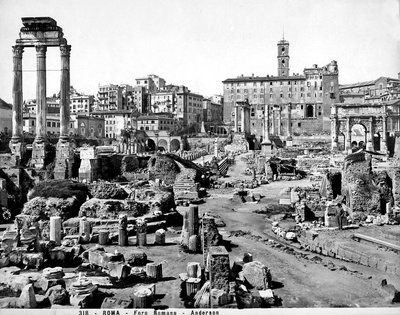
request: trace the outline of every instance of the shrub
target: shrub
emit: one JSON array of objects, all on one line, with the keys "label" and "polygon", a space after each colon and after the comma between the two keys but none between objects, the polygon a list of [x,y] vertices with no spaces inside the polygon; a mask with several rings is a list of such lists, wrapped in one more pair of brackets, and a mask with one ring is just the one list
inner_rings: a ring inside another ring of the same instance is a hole
[{"label": "shrub", "polygon": [[85,201],[89,192],[87,185],[80,183],[75,182],[68,180],[48,180],[46,181],[42,181],[36,184],[29,195],[29,199],[36,197],[42,197],[47,198],[52,197],[66,199],[70,197],[75,196],[81,203]]}]

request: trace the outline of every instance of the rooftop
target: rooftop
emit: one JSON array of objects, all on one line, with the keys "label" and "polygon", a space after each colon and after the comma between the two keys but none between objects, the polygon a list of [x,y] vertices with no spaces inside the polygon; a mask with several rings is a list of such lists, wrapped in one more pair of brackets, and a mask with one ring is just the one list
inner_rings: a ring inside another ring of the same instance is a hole
[{"label": "rooftop", "polygon": [[384,77],[382,76],[374,80],[361,82],[349,84],[341,85],[339,85],[339,89],[347,89],[351,88],[367,86],[371,85],[375,85],[376,83],[377,82],[383,79],[385,79],[388,81],[399,81],[400,83],[400,80],[398,79],[388,77]]},{"label": "rooftop", "polygon": [[221,82],[223,82],[224,83],[231,82],[256,81],[254,82],[261,81],[278,81],[299,80],[304,80],[307,78],[303,75],[289,76],[276,76],[270,75],[272,76],[267,75],[262,77],[256,76],[240,76],[236,78],[229,78]]}]

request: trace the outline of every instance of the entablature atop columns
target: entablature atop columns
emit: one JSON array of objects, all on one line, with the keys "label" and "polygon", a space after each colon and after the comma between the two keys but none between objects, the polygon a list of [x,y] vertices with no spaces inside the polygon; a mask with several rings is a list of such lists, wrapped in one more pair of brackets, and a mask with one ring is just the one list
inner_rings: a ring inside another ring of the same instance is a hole
[{"label": "entablature atop columns", "polygon": [[16,41],[16,45],[24,47],[33,47],[39,45],[44,45],[50,47],[55,47],[68,44],[66,40],[63,36],[63,32],[62,28],[58,26],[55,20],[49,17],[27,17],[22,18],[23,26],[20,30],[19,37]]}]

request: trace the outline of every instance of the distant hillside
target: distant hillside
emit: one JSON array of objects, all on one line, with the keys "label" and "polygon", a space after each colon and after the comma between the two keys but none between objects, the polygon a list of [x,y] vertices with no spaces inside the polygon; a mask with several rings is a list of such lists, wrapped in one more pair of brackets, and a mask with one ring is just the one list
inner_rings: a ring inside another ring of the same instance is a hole
[{"label": "distant hillside", "polygon": [[13,105],[9,104],[0,98],[0,109],[7,109],[12,110],[12,106]]}]

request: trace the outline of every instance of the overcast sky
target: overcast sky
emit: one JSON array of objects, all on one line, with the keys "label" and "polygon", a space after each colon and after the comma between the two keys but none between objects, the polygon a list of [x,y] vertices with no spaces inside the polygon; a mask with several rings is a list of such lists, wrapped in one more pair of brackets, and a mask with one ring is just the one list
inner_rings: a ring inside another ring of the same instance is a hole
[{"label": "overcast sky", "polygon": [[[304,68],[314,64],[325,65],[332,60],[338,60],[340,84],[371,80],[382,76],[397,77],[400,67],[400,18],[399,0],[195,0],[43,0],[0,0],[0,98],[12,102],[12,48],[22,25],[21,17],[34,16],[48,16],[54,18],[63,29],[65,37],[72,46],[71,57],[71,84],[79,91],[95,95],[99,84],[134,84],[134,78],[156,73],[169,83],[188,86],[191,90],[207,96],[222,93],[222,80],[243,74],[260,76],[277,74],[277,52],[276,43],[284,36],[290,43],[290,72],[301,73]],[[36,75],[34,71],[27,71],[23,73],[24,99],[35,97]],[[60,71],[48,71],[47,95],[59,92]],[[47,54],[47,69],[60,70],[59,48],[49,48]],[[25,49],[23,61],[24,70],[36,70],[35,49]]]}]

